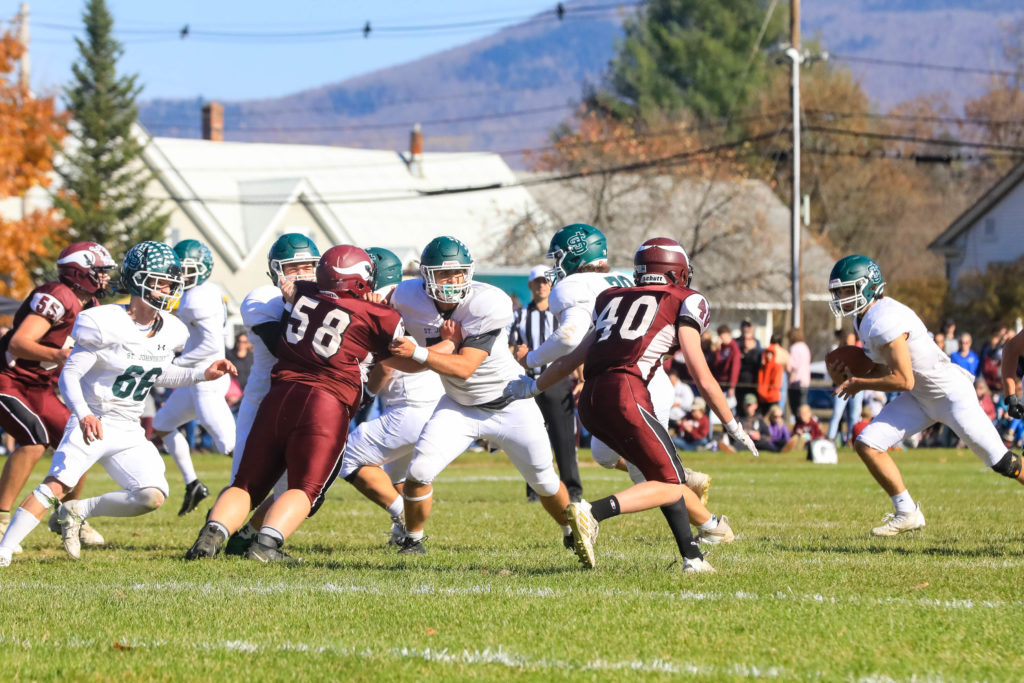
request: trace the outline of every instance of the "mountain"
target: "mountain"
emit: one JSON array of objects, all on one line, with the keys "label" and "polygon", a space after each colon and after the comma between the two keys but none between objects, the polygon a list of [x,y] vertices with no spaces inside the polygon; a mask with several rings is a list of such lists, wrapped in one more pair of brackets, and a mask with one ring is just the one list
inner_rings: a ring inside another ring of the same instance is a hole
[{"label": "mountain", "polygon": [[[437,151],[483,150],[501,152],[514,167],[526,166],[520,150],[545,146],[549,131],[570,114],[586,83],[599,83],[621,34],[622,19],[633,10],[629,4],[619,8],[592,4],[592,0],[565,2],[566,17],[559,22],[550,13],[504,29],[488,37],[419,60],[275,99],[225,102],[225,139],[353,146],[406,150],[411,123],[422,122],[426,149]],[[1019,0],[816,0],[802,5],[803,41],[816,41],[839,63],[851,69],[881,112],[913,96],[946,92],[955,107],[984,91],[988,75],[882,64],[873,60],[995,69],[1009,69],[1002,50],[1006,26],[1024,21],[1024,4]],[[140,120],[156,136],[199,137],[202,100],[153,100],[140,103]]]}]

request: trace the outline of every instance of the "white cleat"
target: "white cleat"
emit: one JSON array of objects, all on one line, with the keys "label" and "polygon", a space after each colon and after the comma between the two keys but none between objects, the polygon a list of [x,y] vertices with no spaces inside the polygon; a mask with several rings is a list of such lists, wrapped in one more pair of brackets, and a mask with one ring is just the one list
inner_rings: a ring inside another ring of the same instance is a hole
[{"label": "white cleat", "polygon": [[[9,525],[9,521],[0,521],[0,540],[6,532]],[[23,552],[22,546],[19,544],[15,544],[11,549],[14,554],[19,554]],[[0,565],[1,566],[7,566],[5,565]]]},{"label": "white cleat", "polygon": [[883,519],[883,524],[870,530],[871,536],[882,537],[888,537],[922,528],[926,525],[925,519],[921,511],[919,503],[912,512],[906,513],[897,512],[893,513],[888,513]]},{"label": "white cleat", "polygon": [[683,573],[715,573],[716,570],[703,558],[684,558],[683,567],[682,569]]},{"label": "white cleat", "polygon": [[81,556],[81,530],[84,520],[77,511],[77,501],[72,500],[63,503],[59,509],[59,520],[62,532],[62,543],[68,555],[72,558],[78,560]]},{"label": "white cleat", "polygon": [[11,548],[0,547],[0,568],[2,568],[10,566],[14,552]]},{"label": "white cleat", "polygon": [[83,521],[80,530],[79,537],[82,544],[88,546],[100,546],[104,545],[105,541],[104,537],[89,524],[88,521]]},{"label": "white cleat", "polygon": [[575,543],[575,551],[581,563],[588,568],[593,568],[596,563],[594,551],[594,543],[598,535],[599,529],[598,523],[591,513],[591,506],[585,499],[578,502],[571,503],[566,507],[565,512],[568,519],[568,523],[572,530]]},{"label": "white cleat", "polygon": [[700,531],[698,538],[698,542],[714,545],[725,543],[730,543],[734,541],[735,535],[728,522],[728,518],[723,515],[718,518],[718,523],[715,528],[709,531]]},{"label": "white cleat", "polygon": [[701,503],[706,506],[708,503],[708,498],[711,479],[710,475],[700,472],[695,471],[689,468],[684,468],[685,484],[689,488],[697,495]]}]

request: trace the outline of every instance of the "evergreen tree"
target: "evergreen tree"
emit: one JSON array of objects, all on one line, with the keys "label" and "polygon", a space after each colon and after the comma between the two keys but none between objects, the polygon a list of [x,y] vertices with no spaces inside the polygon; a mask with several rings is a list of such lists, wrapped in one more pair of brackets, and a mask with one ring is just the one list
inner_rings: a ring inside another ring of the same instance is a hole
[{"label": "evergreen tree", "polygon": [[117,76],[116,62],[123,53],[122,45],[112,35],[113,19],[104,0],[87,0],[83,16],[86,32],[85,39],[75,38],[81,56],[72,66],[73,80],[64,90],[64,104],[73,121],[68,130],[75,141],[64,144],[65,159],[56,167],[64,188],[54,198],[54,203],[70,221],[68,241],[89,240],[105,245],[117,260],[135,243],[145,240],[163,240],[170,214],[161,212],[160,202],[146,198],[146,189],[153,176],[141,159],[144,143],[139,141],[132,129],[138,118],[136,99],[143,88],[137,84],[137,75]]},{"label": "evergreen tree", "polygon": [[[738,111],[747,103],[756,84],[764,82],[764,58],[752,53],[766,16],[766,0],[648,0],[634,17],[625,22],[625,37],[618,45],[606,79],[609,89],[591,99],[591,103],[624,117],[651,120],[666,117],[675,118],[688,109],[701,121],[720,119]],[[779,42],[785,34],[786,13],[775,9],[759,44],[763,47]]]}]

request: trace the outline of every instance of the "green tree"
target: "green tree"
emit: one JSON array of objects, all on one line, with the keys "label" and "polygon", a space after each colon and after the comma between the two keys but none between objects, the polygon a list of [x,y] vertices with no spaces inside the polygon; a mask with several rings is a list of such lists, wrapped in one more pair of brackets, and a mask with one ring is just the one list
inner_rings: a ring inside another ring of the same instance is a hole
[{"label": "green tree", "polygon": [[673,117],[689,109],[701,122],[726,117],[748,102],[754,89],[764,82],[764,59],[758,55],[757,47],[778,42],[785,34],[785,12],[775,11],[766,19],[766,2],[762,0],[650,0],[624,25],[625,37],[618,45],[607,76],[608,88],[594,97],[602,106],[623,115],[649,119],[666,115]]},{"label": "green tree", "polygon": [[86,38],[75,38],[81,56],[72,66],[73,80],[64,90],[64,104],[73,121],[68,130],[73,140],[64,143],[64,160],[56,166],[64,187],[54,198],[54,203],[70,221],[68,240],[90,240],[105,245],[118,260],[133,244],[143,240],[163,240],[170,215],[162,212],[160,202],[146,198],[146,187],[154,178],[141,159],[144,145],[134,129],[138,116],[136,100],[142,89],[137,83],[137,75],[117,76],[116,64],[124,49],[112,35],[113,19],[104,0],[87,0],[83,16]]}]

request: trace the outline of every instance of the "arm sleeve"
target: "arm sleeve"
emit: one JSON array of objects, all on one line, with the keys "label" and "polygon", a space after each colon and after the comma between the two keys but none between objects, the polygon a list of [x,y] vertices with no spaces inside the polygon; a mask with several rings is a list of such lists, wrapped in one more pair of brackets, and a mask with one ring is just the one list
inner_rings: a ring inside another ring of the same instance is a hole
[{"label": "arm sleeve", "polygon": [[526,362],[529,367],[533,368],[550,363],[574,350],[582,341],[592,327],[592,317],[583,307],[571,307],[564,310],[555,331],[537,348],[526,355]]},{"label": "arm sleeve", "polygon": [[205,380],[205,376],[206,368],[194,368],[180,367],[172,364],[166,367],[161,374],[156,379],[155,384],[162,387],[175,388],[193,385]]},{"label": "arm sleeve", "polygon": [[479,349],[484,351],[490,354],[495,342],[501,331],[496,329],[490,331],[464,338],[461,346]]},{"label": "arm sleeve", "polygon": [[97,359],[96,353],[79,344],[74,349],[65,364],[59,377],[58,381],[62,396],[70,411],[80,420],[93,413],[85,401],[81,386],[81,380],[84,375],[95,363]]},{"label": "arm sleeve", "polygon": [[277,348],[285,325],[285,319],[275,322],[267,322],[256,325],[251,330],[261,339],[268,350],[276,357]]},{"label": "arm sleeve", "polygon": [[194,321],[202,333],[202,339],[199,345],[174,359],[174,365],[189,367],[198,362],[218,355],[219,351],[218,337],[221,333],[221,323],[214,317],[208,317]]}]

